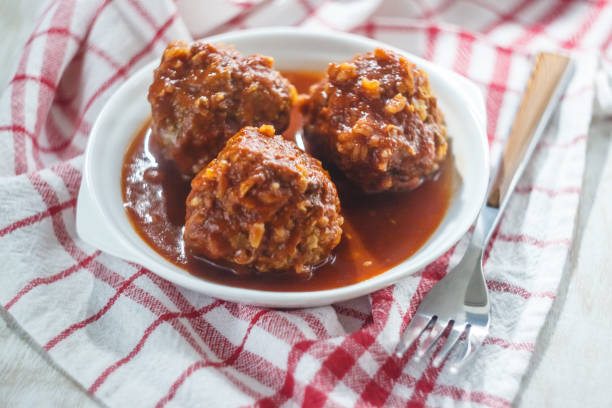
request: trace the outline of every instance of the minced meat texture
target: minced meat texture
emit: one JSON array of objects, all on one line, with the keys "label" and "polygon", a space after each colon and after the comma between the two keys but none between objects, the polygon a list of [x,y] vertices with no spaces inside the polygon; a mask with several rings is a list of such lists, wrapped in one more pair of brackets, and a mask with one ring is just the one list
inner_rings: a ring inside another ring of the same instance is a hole
[{"label": "minced meat texture", "polygon": [[164,53],[159,67],[155,70],[153,82],[149,89],[148,98],[152,108],[152,123],[153,135],[168,158],[173,159],[184,174],[192,176],[209,163],[223,147],[228,139],[243,127],[272,124],[280,133],[288,127],[291,107],[296,95],[295,88],[277,71],[273,69],[273,58],[257,55],[244,56],[232,48],[200,42],[189,43],[176,41],[169,44]]},{"label": "minced meat texture", "polygon": [[311,87],[310,94],[301,107],[305,118],[304,134],[309,147],[315,156],[331,161],[351,180],[366,192],[405,191],[416,188],[426,179],[436,173],[447,152],[447,139],[443,116],[431,91],[427,74],[403,57],[391,51],[376,48],[373,52],[358,55],[348,62],[330,64],[325,78]]},{"label": "minced meat texture", "polygon": [[229,140],[219,155],[192,180],[192,189],[186,201],[187,210],[184,237],[186,246],[192,253],[214,260],[223,260],[256,269],[260,273],[279,271],[292,271],[298,274],[307,274],[318,264],[326,260],[341,239],[343,218],[340,214],[340,204],[336,189],[320,162],[299,149],[295,143],[275,134],[273,126],[265,125],[259,128],[245,127]]}]

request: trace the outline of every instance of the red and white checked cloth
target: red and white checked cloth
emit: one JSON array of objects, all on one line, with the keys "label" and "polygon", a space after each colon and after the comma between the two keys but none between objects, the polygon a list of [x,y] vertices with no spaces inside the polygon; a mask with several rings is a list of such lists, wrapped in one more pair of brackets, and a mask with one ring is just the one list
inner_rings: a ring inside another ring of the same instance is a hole
[{"label": "red and white checked cloth", "polygon": [[[572,238],[584,168],[586,136],[592,115],[594,84],[600,61],[612,57],[612,5],[604,1],[407,1],[403,2],[323,0],[198,1],[90,0],[50,0],[22,53],[16,72],[0,100],[0,284],[0,303],[58,365],[93,395],[110,406],[400,406],[510,406],[534,349],[534,344],[556,294]],[[498,157],[529,73],[531,50],[565,48],[579,54],[577,72],[520,183],[494,239],[485,267],[492,303],[492,328],[479,355],[457,376],[431,366],[392,358],[392,351],[423,296],[461,256],[466,239],[420,273],[369,296],[326,307],[289,311],[278,311],[220,301],[179,288],[144,269],[112,257],[86,245],[75,235],[75,205],[81,177],[82,155],[92,123],[111,93],[144,63],[158,58],[168,41],[234,29],[279,24],[351,31],[384,41],[458,71],[479,85],[487,100],[488,134],[493,158]]]}]

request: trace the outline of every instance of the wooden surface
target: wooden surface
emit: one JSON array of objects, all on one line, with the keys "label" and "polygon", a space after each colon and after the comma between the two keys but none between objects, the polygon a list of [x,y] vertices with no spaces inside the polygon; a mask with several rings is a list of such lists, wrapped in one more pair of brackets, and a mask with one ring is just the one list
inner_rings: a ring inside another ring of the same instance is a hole
[{"label": "wooden surface", "polygon": [[[586,170],[576,234],[571,251],[571,259],[562,279],[561,288],[545,327],[536,345],[536,350],[514,405],[518,407],[612,407],[612,395],[608,379],[612,357],[612,319],[608,316],[612,310],[612,189],[612,118],[596,120],[589,134]],[[59,370],[55,366],[6,315],[2,308],[0,323],[0,406],[14,407],[53,406],[96,407],[101,405],[84,392],[81,387]],[[21,47],[31,29],[33,17],[41,2],[37,0],[0,0],[0,89],[4,89]]]},{"label": "wooden surface", "polygon": [[534,138],[542,117],[552,99],[553,95],[569,65],[569,59],[561,55],[549,53],[541,53],[536,58],[531,76],[528,82],[512,126],[492,188],[487,201],[488,206],[497,208],[508,193],[516,173]]}]

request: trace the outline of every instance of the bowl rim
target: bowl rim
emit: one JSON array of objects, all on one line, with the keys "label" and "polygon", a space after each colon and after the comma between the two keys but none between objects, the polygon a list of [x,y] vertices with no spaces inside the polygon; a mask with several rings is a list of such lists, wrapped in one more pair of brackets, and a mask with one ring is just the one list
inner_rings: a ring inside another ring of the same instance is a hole
[{"label": "bowl rim", "polygon": [[[98,136],[103,121],[119,93],[128,86],[133,77],[155,65],[158,61],[151,61],[135,72],[121,85],[107,101],[97,118],[90,133],[85,153],[84,176],[81,187],[83,195],[88,197],[105,222],[99,222],[100,228],[107,228],[106,232],[131,249],[131,256],[129,260],[142,264],[156,274],[183,287],[218,298],[252,304],[279,307],[298,307],[323,305],[358,297],[388,286],[403,278],[419,271],[449,250],[470,228],[484,203],[489,174],[488,144],[484,126],[485,120],[484,101],[478,88],[467,79],[447,69],[383,42],[353,34],[327,31],[313,32],[300,28],[277,27],[273,28],[261,28],[229,32],[200,39],[211,42],[232,42],[272,36],[290,37],[320,41],[332,39],[353,43],[373,49],[377,47],[387,48],[406,56],[413,62],[420,66],[426,65],[425,71],[435,69],[442,77],[446,76],[468,94],[467,107],[471,120],[478,130],[479,140],[481,144],[483,171],[478,184],[478,205],[470,205],[469,216],[465,216],[443,241],[444,245],[437,246],[435,254],[416,261],[407,268],[403,265],[415,257],[414,255],[384,272],[360,282],[336,288],[303,292],[295,291],[285,292],[250,289],[231,286],[205,280],[175,266],[179,271],[175,271],[139,253],[114,223],[119,221],[113,219],[101,203],[93,176],[95,171],[92,158],[96,144],[94,141]],[[77,203],[77,231],[84,241],[89,242],[79,227],[79,207]],[[79,195],[79,204],[83,201]]]}]

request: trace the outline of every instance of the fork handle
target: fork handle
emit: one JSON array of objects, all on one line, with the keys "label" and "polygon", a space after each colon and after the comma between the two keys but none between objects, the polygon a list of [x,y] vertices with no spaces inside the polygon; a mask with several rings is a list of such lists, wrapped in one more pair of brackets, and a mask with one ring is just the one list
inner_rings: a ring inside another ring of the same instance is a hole
[{"label": "fork handle", "polygon": [[493,182],[490,188],[486,204],[479,217],[475,234],[484,248],[497,224],[510,196],[522,174],[549,120],[559,101],[561,95],[566,87],[573,72],[573,65],[569,57],[551,53],[541,53],[536,56],[534,67],[515,118],[499,165]]}]

